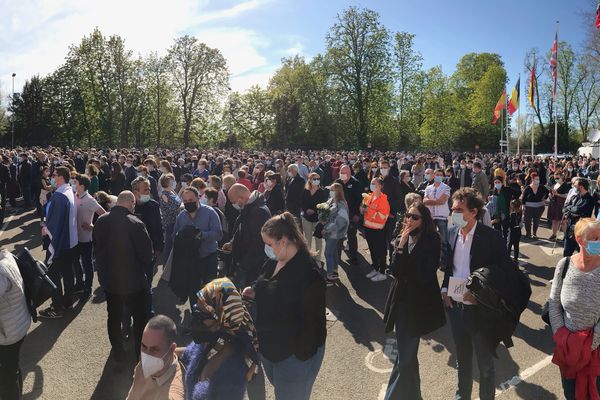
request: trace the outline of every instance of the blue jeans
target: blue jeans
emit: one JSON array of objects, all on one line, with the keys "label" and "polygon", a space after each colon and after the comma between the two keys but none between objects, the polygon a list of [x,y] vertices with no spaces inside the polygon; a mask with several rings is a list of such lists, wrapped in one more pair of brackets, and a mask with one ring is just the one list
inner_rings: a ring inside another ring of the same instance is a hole
[{"label": "blue jeans", "polygon": [[446,245],[448,238],[448,220],[446,219],[434,219],[434,223],[436,226],[440,235],[441,243],[441,250],[440,254],[441,260],[442,260],[446,259],[444,257],[446,253]]},{"label": "blue jeans", "polygon": [[326,263],[327,273],[337,272],[339,262],[338,243],[340,239],[336,239],[327,238],[325,241],[325,250],[324,254]]},{"label": "blue jeans", "polygon": [[495,398],[495,371],[492,354],[485,342],[483,335],[476,325],[476,306],[468,306],[460,307],[454,302],[454,307],[447,310],[452,333],[456,348],[457,367],[458,377],[458,388],[455,396],[455,400],[460,400],[471,399],[473,379],[472,357],[474,349],[479,370],[480,379],[479,384],[479,396],[481,400],[491,400]]},{"label": "blue jeans", "polygon": [[293,355],[282,361],[274,363],[261,356],[263,366],[265,374],[270,382],[274,387],[275,395],[276,400],[309,400],[311,395],[313,385],[320,369],[324,357],[325,349],[325,344],[316,350],[318,351],[312,357],[305,361],[301,361],[297,357]]},{"label": "blue jeans", "polygon": [[[576,379],[565,379],[567,378],[561,376],[561,379],[563,388],[563,392],[566,400],[575,400],[576,384]],[[597,384],[598,394],[600,394],[600,377],[597,377],[596,386]]]},{"label": "blue jeans", "polygon": [[393,369],[388,383],[388,387],[384,399],[387,400],[401,399],[406,400],[420,400],[421,398],[418,353],[420,338],[411,336],[407,333],[403,326],[405,320],[404,315],[406,311],[403,307],[399,306],[396,319],[395,329],[397,344],[397,354]]}]

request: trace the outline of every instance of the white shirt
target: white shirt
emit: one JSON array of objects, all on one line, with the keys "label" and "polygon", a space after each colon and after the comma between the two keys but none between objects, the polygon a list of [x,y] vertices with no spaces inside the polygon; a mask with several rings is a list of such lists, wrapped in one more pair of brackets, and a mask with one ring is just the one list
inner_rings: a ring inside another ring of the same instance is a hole
[{"label": "white shirt", "polygon": [[[465,238],[459,230],[453,255],[453,277],[459,279],[465,279],[469,277],[471,273],[470,270],[470,261],[471,257],[470,255],[473,238],[477,223],[477,221]],[[441,293],[448,293],[448,288],[442,288]]]},{"label": "white shirt", "polygon": [[[425,197],[431,200],[438,200],[445,195],[449,198],[450,196],[450,188],[446,183],[441,182],[437,188],[434,184],[428,185],[425,190]],[[447,202],[442,203],[444,204],[438,205],[427,205],[427,206],[431,213],[433,219],[447,219],[450,212],[449,207]]]}]

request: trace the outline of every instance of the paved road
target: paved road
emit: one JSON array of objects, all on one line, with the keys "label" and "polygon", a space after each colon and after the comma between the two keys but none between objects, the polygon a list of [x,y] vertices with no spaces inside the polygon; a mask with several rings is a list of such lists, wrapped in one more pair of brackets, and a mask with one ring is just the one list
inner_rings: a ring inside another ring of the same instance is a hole
[{"label": "paved road", "polygon": [[[92,399],[124,399],[129,388],[132,367],[118,370],[109,357],[110,348],[106,332],[106,311],[102,291],[96,288],[92,300],[84,304],[79,304],[62,319],[33,324],[22,350],[22,366],[25,377],[24,391],[26,400],[37,399],[67,400]],[[346,265],[344,256],[340,273],[341,284],[328,289],[328,335],[325,359],[314,389],[313,399],[320,400],[354,399],[371,400],[382,398],[392,365],[389,359],[394,357],[395,347],[393,336],[384,333],[381,317],[390,281],[372,283],[363,277],[368,272],[365,260],[358,266]],[[552,344],[550,331],[539,318],[542,306],[546,299],[559,251],[553,257],[550,242],[539,240],[522,245],[523,265],[530,275],[533,286],[533,293],[529,306],[514,337],[514,347],[508,350],[500,345],[496,364],[498,397],[502,399],[560,399],[561,388],[558,370],[549,360]],[[422,339],[419,354],[423,399],[452,399],[456,383],[454,348],[448,325]],[[9,218],[6,229],[0,235],[0,247],[11,249],[26,246],[33,250],[35,255],[42,257],[39,236],[39,226],[30,213]],[[175,298],[157,276],[155,280],[154,302],[156,311],[170,316],[180,325],[183,318],[188,317],[184,306],[176,304]],[[260,375],[251,385],[248,398],[253,399],[274,399],[272,390]],[[362,254],[368,254],[366,243],[362,238],[359,243]],[[191,339],[180,336],[179,344],[184,345]],[[549,236],[548,230],[540,229],[541,236]],[[474,395],[478,392],[475,382]]]}]

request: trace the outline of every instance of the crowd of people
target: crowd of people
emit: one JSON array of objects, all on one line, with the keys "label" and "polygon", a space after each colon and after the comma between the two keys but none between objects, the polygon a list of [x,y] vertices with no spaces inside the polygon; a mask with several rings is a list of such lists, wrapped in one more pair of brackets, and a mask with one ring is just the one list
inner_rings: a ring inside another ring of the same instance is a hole
[{"label": "crowd of people", "polygon": [[[39,311],[40,318],[62,318],[76,302],[90,299],[95,274],[106,296],[108,335],[115,361],[124,362],[129,358],[124,341],[132,338],[138,361],[128,399],[243,399],[247,383],[261,366],[279,399],[309,399],[326,351],[325,307],[328,287],[340,284],[338,268],[343,258],[350,264],[359,264],[358,235],[365,237],[370,255],[368,279],[375,283],[393,279],[384,317],[386,331],[395,330],[398,350],[385,399],[421,399],[418,358],[419,338],[449,322],[456,347],[458,378],[456,399],[471,399],[473,378],[472,356],[475,351],[479,372],[479,397],[483,400],[495,398],[494,354],[499,341],[482,325],[477,297],[469,289],[459,298],[453,293],[477,268],[494,264],[518,272],[519,242],[540,240],[538,230],[545,210],[553,233],[547,240],[562,241],[564,258],[556,269],[549,304],[566,399],[583,390],[597,391],[585,379],[599,377],[600,311],[600,223],[591,218],[600,208],[598,163],[590,157],[561,158],[492,154],[386,152],[382,151],[198,150],[16,148],[0,150],[0,225],[8,214],[34,209],[39,221],[50,277],[57,287],[49,307]],[[0,354],[0,399],[18,399],[22,387],[17,357],[30,323],[28,308],[17,308],[24,291],[13,257],[7,252],[0,253],[0,329]],[[185,348],[176,347],[177,327],[168,316],[154,314],[152,302],[153,278],[162,264],[162,277],[182,302],[189,301],[192,318],[179,329],[194,340]],[[570,363],[569,337],[582,338],[577,366]],[[445,273],[439,283],[438,268]]]}]

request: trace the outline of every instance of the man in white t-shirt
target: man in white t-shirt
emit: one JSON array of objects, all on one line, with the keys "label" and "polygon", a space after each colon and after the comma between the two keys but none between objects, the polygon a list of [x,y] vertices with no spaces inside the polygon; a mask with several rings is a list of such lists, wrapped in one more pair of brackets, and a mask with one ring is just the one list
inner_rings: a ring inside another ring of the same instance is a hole
[{"label": "man in white t-shirt", "polygon": [[105,211],[94,198],[87,191],[90,184],[90,178],[86,175],[80,174],[75,177],[76,185],[76,195],[75,202],[77,213],[77,226],[78,242],[75,260],[75,272],[78,282],[78,288],[83,290],[81,299],[86,300],[90,297],[93,281],[92,246],[92,235],[94,214],[101,215],[105,213]]},{"label": "man in white t-shirt", "polygon": [[444,178],[444,171],[441,169],[436,169],[434,175],[434,180],[433,184],[427,186],[425,190],[423,204],[427,206],[431,213],[434,222],[438,229],[441,239],[442,246],[441,251],[443,259],[446,250],[445,243],[447,241],[448,227],[448,218],[450,212],[448,202],[451,190],[449,186],[443,182]]}]

